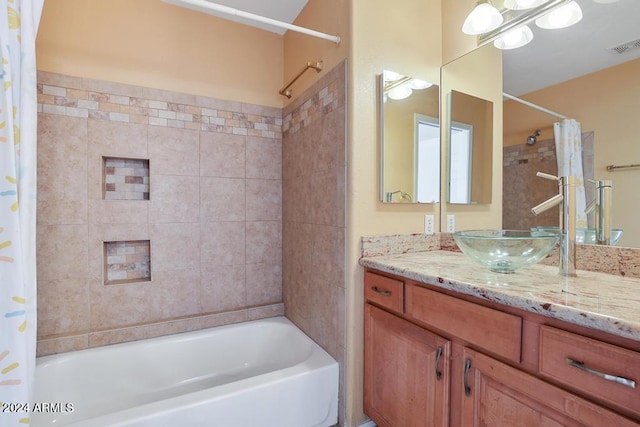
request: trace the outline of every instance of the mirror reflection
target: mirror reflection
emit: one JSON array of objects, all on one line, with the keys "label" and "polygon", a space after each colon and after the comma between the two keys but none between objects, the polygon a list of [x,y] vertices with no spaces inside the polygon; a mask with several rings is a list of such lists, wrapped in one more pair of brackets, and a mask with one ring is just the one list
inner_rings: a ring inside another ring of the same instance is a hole
[{"label": "mirror reflection", "polygon": [[448,195],[447,202],[455,204],[476,204],[491,203],[493,140],[493,102],[474,96],[453,90],[449,94],[448,100],[449,112],[449,130],[450,140],[448,146],[449,173],[448,178]]},{"label": "mirror reflection", "polygon": [[[622,230],[618,246],[640,247],[640,222],[636,218],[640,200],[637,196],[637,185],[640,174],[640,167],[614,168],[609,166],[632,166],[640,163],[640,145],[633,127],[640,111],[640,86],[637,79],[640,74],[640,28],[635,21],[640,14],[640,2],[622,0],[618,2],[603,4],[587,0],[577,0],[583,10],[583,20],[560,33],[534,32],[534,40],[526,46],[503,53],[504,75],[504,92],[535,104],[539,109],[506,99],[504,105],[503,227],[525,228],[524,220],[535,220],[539,226],[557,225],[557,212],[550,212],[547,218],[532,218],[526,210],[557,190],[553,182],[534,178],[537,171],[558,175],[554,123],[562,122],[564,117],[577,119],[581,127],[582,156],[587,206],[597,198],[597,182],[611,182],[610,221],[612,230]],[[589,210],[587,229],[594,230],[598,221],[595,209]],[[585,237],[584,242],[594,241]],[[589,182],[591,177],[596,183]]]},{"label": "mirror reflection", "polygon": [[440,198],[440,135],[439,90],[438,85],[390,71],[386,71],[378,77],[380,126],[380,200],[386,203],[438,203]]}]

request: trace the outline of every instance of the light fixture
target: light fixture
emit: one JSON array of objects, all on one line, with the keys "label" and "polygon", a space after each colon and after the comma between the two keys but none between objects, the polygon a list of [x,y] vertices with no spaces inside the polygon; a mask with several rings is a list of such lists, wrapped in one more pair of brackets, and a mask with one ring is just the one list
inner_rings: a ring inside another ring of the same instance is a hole
[{"label": "light fixture", "polygon": [[534,36],[530,28],[526,25],[516,28],[507,32],[503,35],[494,41],[494,46],[500,49],[505,50],[513,49],[521,47],[531,42]]},{"label": "light fixture", "polygon": [[593,0],[597,3],[604,4],[613,3],[618,1],[620,0]]},{"label": "light fixture", "polygon": [[547,1],[547,0],[504,0],[504,6],[509,9],[514,10],[524,10],[533,8],[541,5]]},{"label": "light fixture", "polygon": [[465,34],[472,35],[477,35],[491,31],[499,27],[503,21],[503,17],[499,10],[485,0],[480,2],[479,2],[465,20],[462,29]]},{"label": "light fixture", "polygon": [[544,29],[554,29],[565,28],[575,24],[582,19],[582,11],[579,5],[574,1],[571,2],[535,20],[537,26]]},{"label": "light fixture", "polygon": [[401,79],[405,76],[396,72],[388,70],[384,70],[383,73],[383,78],[385,82],[393,82]]},{"label": "light fixture", "polygon": [[420,79],[412,78],[407,84],[411,89],[420,90],[428,88],[432,86],[433,84],[426,81]]},{"label": "light fixture", "polygon": [[390,90],[387,94],[389,98],[395,100],[399,100],[404,99],[408,97],[412,94],[412,90],[408,85],[404,84],[402,84]]}]

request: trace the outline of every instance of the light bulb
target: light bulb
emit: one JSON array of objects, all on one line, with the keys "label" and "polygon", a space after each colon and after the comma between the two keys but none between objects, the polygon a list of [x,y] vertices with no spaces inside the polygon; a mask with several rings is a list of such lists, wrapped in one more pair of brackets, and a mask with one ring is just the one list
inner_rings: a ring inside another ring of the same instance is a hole
[{"label": "light bulb", "polygon": [[538,27],[545,29],[554,29],[565,28],[575,24],[582,19],[582,11],[579,5],[574,1],[573,1],[535,20],[535,22]]},{"label": "light bulb", "polygon": [[391,99],[396,100],[400,100],[409,97],[412,93],[412,89],[403,83],[402,85],[398,86],[394,88],[388,92],[388,97]]},{"label": "light bulb", "polygon": [[548,0],[504,0],[504,6],[509,9],[516,10],[524,10],[539,6],[546,2]]},{"label": "light bulb", "polygon": [[524,46],[530,42],[533,38],[533,34],[530,28],[526,25],[509,31],[499,38],[494,41],[494,46],[500,49],[504,50],[513,49]]},{"label": "light bulb", "polygon": [[500,12],[493,6],[487,3],[479,3],[466,18],[463,25],[462,30],[465,34],[474,35],[485,33],[493,30],[500,26],[504,19]]},{"label": "light bulb", "polygon": [[430,83],[420,79],[413,78],[407,83],[408,85],[411,89],[420,90],[428,88],[432,86],[432,83]]},{"label": "light bulb", "polygon": [[404,77],[403,75],[393,71],[385,70],[383,72],[383,80],[387,82],[396,81]]}]

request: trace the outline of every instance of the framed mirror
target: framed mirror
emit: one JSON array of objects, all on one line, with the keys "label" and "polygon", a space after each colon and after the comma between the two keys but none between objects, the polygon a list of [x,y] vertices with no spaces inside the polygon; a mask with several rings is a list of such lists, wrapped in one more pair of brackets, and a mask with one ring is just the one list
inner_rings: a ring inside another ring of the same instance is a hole
[{"label": "framed mirror", "polygon": [[390,71],[385,71],[378,77],[380,168],[380,200],[385,203],[436,203],[440,201],[440,120],[439,85]]},{"label": "framed mirror", "polygon": [[[592,165],[593,178],[597,180],[610,180],[613,185],[611,228],[624,230],[618,246],[640,247],[640,222],[636,219],[640,201],[637,195],[637,184],[640,177],[640,167],[607,168],[613,166],[628,166],[640,163],[640,144],[633,126],[640,112],[640,26],[636,23],[640,12],[640,2],[626,0],[610,3],[576,0],[582,10],[583,19],[573,26],[555,31],[545,31],[531,26],[534,36],[532,43],[517,49],[503,51],[504,92],[542,107],[546,112],[506,99],[504,103],[504,187],[513,191],[505,191],[504,206],[528,205],[530,201],[522,199],[524,194],[539,194],[539,198],[531,201],[535,204],[552,195],[556,188],[534,176],[536,170],[557,174],[553,126],[562,117],[573,118],[581,123],[583,156],[586,176],[588,163]],[[504,208],[503,213],[503,224],[508,227],[515,219],[511,210]],[[587,198],[594,191],[588,182],[585,187]],[[557,219],[554,211],[542,226]]]},{"label": "framed mirror", "polygon": [[493,102],[468,94],[453,90],[448,95],[448,121],[447,125],[449,129],[448,160],[448,171],[447,202],[453,204],[491,204],[492,194],[493,122]]}]

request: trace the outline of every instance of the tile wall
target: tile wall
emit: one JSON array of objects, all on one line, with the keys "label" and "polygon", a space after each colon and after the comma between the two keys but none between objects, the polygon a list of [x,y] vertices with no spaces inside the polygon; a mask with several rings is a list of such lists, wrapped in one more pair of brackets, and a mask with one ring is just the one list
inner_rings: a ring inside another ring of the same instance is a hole
[{"label": "tile wall", "polygon": [[333,356],[341,365],[340,402],[340,418],[344,420],[344,382],[342,376],[345,364],[345,318],[346,310],[345,297],[345,250],[346,220],[345,216],[346,178],[346,61],[327,73],[315,84],[284,109],[283,120],[283,287],[286,316]]},{"label": "tile wall", "polygon": [[[37,227],[38,281],[38,355],[49,354],[282,314],[282,110],[160,90],[42,72],[38,73],[38,223]],[[103,157],[149,159],[149,200],[103,200]],[[151,280],[105,285],[104,241],[150,241]]]}]

